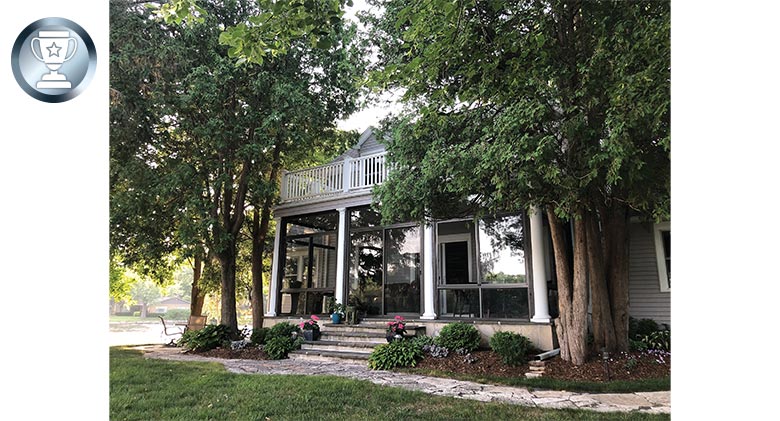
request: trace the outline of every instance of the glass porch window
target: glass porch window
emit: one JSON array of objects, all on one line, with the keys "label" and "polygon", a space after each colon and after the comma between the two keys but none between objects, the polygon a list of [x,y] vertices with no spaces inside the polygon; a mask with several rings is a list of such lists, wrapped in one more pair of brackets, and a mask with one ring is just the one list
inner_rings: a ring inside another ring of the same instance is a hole
[{"label": "glass porch window", "polygon": [[529,319],[527,271],[525,258],[524,215],[504,215],[504,216],[485,218],[475,223],[469,220],[441,222],[437,227],[437,238],[439,258],[439,315],[443,317]]},{"label": "glass porch window", "polygon": [[289,315],[302,315],[319,314],[325,311],[324,304],[325,298],[334,295],[336,280],[337,246],[338,236],[335,231],[338,220],[338,213],[330,212],[322,214],[298,216],[285,220],[284,230],[285,234],[284,265],[280,294],[280,314]]}]

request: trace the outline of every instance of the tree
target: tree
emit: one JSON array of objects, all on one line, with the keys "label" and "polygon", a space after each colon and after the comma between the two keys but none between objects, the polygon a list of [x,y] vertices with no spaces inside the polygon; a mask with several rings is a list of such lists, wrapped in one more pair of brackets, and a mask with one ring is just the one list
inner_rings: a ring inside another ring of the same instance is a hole
[{"label": "tree", "polygon": [[[558,286],[560,318],[556,323],[563,358],[580,365],[586,357],[587,309],[590,296],[595,346],[615,350],[628,349],[627,226],[629,211],[645,218],[668,218],[670,198],[669,169],[670,40],[669,2],[626,2],[447,0],[374,0],[368,2],[385,12],[381,15],[363,14],[380,56],[371,81],[375,89],[402,88],[411,110],[387,122],[389,160],[403,170],[395,171],[377,191],[385,219],[451,216],[454,208],[462,215],[526,210],[537,205],[546,210],[551,230]],[[568,223],[574,231],[572,245],[567,238]]]},{"label": "tree", "polygon": [[148,316],[148,305],[162,296],[160,286],[156,283],[148,278],[136,278],[131,288],[131,296],[134,301],[141,304],[141,308],[140,317],[145,318]]},{"label": "tree", "polygon": [[[156,23],[162,34],[160,49],[166,51],[166,75],[147,97],[153,104],[144,103],[151,116],[141,124],[149,131],[143,140],[129,139],[116,149],[128,149],[123,156],[142,169],[132,172],[132,179],[149,177],[144,193],[155,206],[166,206],[165,222],[174,221],[174,225],[154,234],[166,239],[175,238],[180,246],[196,257],[213,255],[220,267],[221,323],[237,331],[236,298],[236,271],[241,231],[249,211],[260,212],[258,228],[252,231],[262,245],[269,226],[270,208],[276,196],[277,179],[282,165],[293,168],[321,155],[320,151],[341,140],[334,132],[335,120],[351,113],[356,107],[357,85],[364,58],[359,46],[354,42],[355,28],[345,26],[341,20],[328,22],[328,46],[320,42],[313,48],[307,38],[290,38],[285,50],[260,65],[247,62],[240,66],[228,54],[228,48],[218,43],[223,28],[235,27],[268,10],[258,9],[251,1],[200,2],[203,23],[167,26]],[[134,203],[133,209],[142,215],[148,207]],[[137,227],[127,223],[131,233]],[[253,296],[261,297],[261,287]]]}]

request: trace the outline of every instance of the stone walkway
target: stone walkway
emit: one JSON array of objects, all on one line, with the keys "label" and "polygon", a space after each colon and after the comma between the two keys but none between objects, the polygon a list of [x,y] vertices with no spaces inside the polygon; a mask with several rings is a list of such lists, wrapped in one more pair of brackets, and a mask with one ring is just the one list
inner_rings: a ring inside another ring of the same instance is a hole
[{"label": "stone walkway", "polygon": [[366,366],[327,361],[275,360],[233,360],[205,357],[181,353],[181,349],[156,345],[135,347],[145,352],[145,357],[179,361],[209,361],[222,363],[230,372],[244,374],[332,375],[370,381],[376,384],[419,391],[434,395],[470,399],[486,402],[494,401],[546,408],[567,409],[584,409],[605,412],[616,412],[671,413],[670,392],[646,392],[619,394],[596,394],[561,391],[539,390],[530,391],[522,387],[488,385],[473,382],[375,370],[369,370]]}]

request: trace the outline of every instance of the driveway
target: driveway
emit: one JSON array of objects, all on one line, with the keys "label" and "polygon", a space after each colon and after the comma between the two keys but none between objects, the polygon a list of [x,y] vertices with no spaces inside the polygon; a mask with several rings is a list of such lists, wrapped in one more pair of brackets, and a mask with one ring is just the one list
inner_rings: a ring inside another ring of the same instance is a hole
[{"label": "driveway", "polygon": [[[109,346],[128,345],[161,344],[167,343],[172,339],[178,338],[180,335],[170,336],[163,335],[163,330],[162,323],[158,321],[157,323],[149,322],[109,322]],[[177,329],[168,325],[168,332],[172,332]]]}]

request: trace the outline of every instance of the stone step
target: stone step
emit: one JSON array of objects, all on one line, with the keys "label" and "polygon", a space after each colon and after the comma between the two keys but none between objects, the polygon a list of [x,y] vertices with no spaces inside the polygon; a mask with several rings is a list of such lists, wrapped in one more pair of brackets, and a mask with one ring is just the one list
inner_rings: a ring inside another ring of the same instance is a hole
[{"label": "stone step", "polygon": [[528,378],[537,378],[542,377],[542,373],[534,372],[527,372],[529,373],[525,373],[525,377]]},{"label": "stone step", "polygon": [[[340,324],[324,323],[321,331],[331,330],[341,332],[370,333],[379,332],[384,335],[387,330],[387,322],[362,322],[355,325]],[[407,332],[407,335],[412,336],[419,334],[421,335],[425,333],[425,326],[411,325],[406,325],[405,328]]]},{"label": "stone step", "polygon": [[529,366],[534,367],[544,367],[546,364],[546,362],[544,361],[529,361]]},{"label": "stone step", "polygon": [[378,344],[369,342],[355,342],[341,341],[319,340],[317,341],[305,341],[301,347],[302,350],[317,351],[338,351],[343,352],[366,353],[370,354]]},{"label": "stone step", "polygon": [[325,341],[348,342],[354,342],[378,344],[386,343],[386,336],[384,332],[345,332],[333,330],[328,330],[322,329],[320,339]]},{"label": "stone step", "polygon": [[287,356],[292,359],[318,361],[337,361],[362,365],[368,364],[367,363],[370,353],[339,352],[337,351],[327,351],[305,350],[304,349],[292,351]]},{"label": "stone step", "polygon": [[544,372],[545,368],[546,367],[540,366],[542,367],[538,366],[529,365],[529,369],[533,372]]}]

